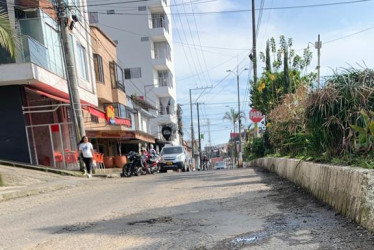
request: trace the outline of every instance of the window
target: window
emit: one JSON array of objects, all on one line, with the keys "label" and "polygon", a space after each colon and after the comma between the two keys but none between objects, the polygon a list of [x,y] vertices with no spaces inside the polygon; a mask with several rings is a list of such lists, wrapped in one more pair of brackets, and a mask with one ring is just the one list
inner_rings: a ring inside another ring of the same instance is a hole
[{"label": "window", "polygon": [[115,66],[115,62],[110,62],[109,65],[110,76],[111,82],[112,87],[115,87],[116,85],[116,81],[117,81],[116,77]]},{"label": "window", "polygon": [[92,114],[91,115],[91,122],[95,123],[99,123],[99,121],[98,117]]},{"label": "window", "polygon": [[159,86],[168,86],[172,87],[173,86],[172,79],[172,75],[169,71],[165,70],[167,71],[158,71],[158,82]]},{"label": "window", "polygon": [[152,27],[153,29],[158,28],[164,28],[165,30],[165,31],[169,32],[169,22],[168,18],[166,14],[152,14]]},{"label": "window", "polygon": [[146,11],[146,6],[138,6],[138,11]]},{"label": "window", "polygon": [[114,110],[115,116],[121,118],[127,118],[131,117],[129,113],[126,110],[126,106],[120,103],[106,103],[108,104],[104,104],[104,109],[109,105],[113,106]]},{"label": "window", "polygon": [[125,88],[123,76],[123,70],[116,62],[112,61],[109,66],[110,68],[110,73],[112,88],[118,88],[125,92]]},{"label": "window", "polygon": [[96,81],[99,82],[104,83],[104,73],[103,68],[102,57],[100,55],[96,54],[93,55],[94,62],[94,66]]},{"label": "window", "polygon": [[149,41],[149,37],[141,37],[141,42],[144,42]]},{"label": "window", "polygon": [[125,79],[130,79],[139,78],[143,77],[141,75],[141,68],[139,67],[137,68],[131,68],[125,69]]},{"label": "window", "polygon": [[79,43],[77,43],[78,56],[79,64],[78,66],[79,70],[80,77],[86,80],[88,80],[87,65],[86,55],[86,51],[85,47],[84,47]]},{"label": "window", "polygon": [[171,58],[171,50],[169,44],[166,42],[155,42],[154,45],[154,58],[167,58],[170,62]]}]

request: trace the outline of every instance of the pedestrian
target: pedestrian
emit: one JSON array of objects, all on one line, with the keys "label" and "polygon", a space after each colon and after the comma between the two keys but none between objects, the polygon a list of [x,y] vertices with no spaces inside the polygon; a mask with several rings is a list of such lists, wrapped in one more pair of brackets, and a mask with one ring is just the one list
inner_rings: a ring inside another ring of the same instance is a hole
[{"label": "pedestrian", "polygon": [[92,175],[91,174],[92,163],[94,152],[92,144],[88,141],[88,137],[87,136],[83,136],[79,143],[79,155],[82,157],[85,164],[88,177],[89,178],[91,178]]},{"label": "pedestrian", "polygon": [[150,147],[149,154],[153,157],[157,155],[157,153],[155,149],[154,148],[153,144],[151,144]]}]

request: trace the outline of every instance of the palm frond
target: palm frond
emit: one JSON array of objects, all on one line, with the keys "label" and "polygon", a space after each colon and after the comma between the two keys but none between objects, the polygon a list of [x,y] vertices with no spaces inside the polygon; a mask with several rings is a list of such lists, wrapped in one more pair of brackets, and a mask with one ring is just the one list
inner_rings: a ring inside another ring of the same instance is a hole
[{"label": "palm frond", "polygon": [[2,9],[0,9],[0,46],[7,50],[10,53],[11,57],[14,57],[15,51],[15,44],[12,34],[8,18],[8,15],[5,13],[3,12],[2,14]]}]

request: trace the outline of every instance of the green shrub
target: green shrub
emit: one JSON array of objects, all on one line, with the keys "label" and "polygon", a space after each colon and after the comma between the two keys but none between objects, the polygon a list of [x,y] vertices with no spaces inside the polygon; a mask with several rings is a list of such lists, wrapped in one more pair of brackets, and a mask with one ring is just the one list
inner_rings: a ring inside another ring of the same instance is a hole
[{"label": "green shrub", "polygon": [[265,156],[265,142],[263,137],[259,138],[254,138],[251,147],[251,153],[256,157],[261,157]]}]

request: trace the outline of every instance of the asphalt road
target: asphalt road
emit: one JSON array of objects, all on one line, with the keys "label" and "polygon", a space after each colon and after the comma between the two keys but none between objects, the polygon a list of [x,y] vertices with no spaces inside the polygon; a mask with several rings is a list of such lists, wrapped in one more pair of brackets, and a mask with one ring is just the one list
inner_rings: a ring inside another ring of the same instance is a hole
[{"label": "asphalt road", "polygon": [[328,206],[321,203],[299,188],[273,174],[252,168],[242,169],[181,173],[170,173],[118,179],[102,179],[96,178],[79,181],[79,185],[42,194],[0,202],[0,249],[374,249],[374,239],[373,235],[335,212]]}]

